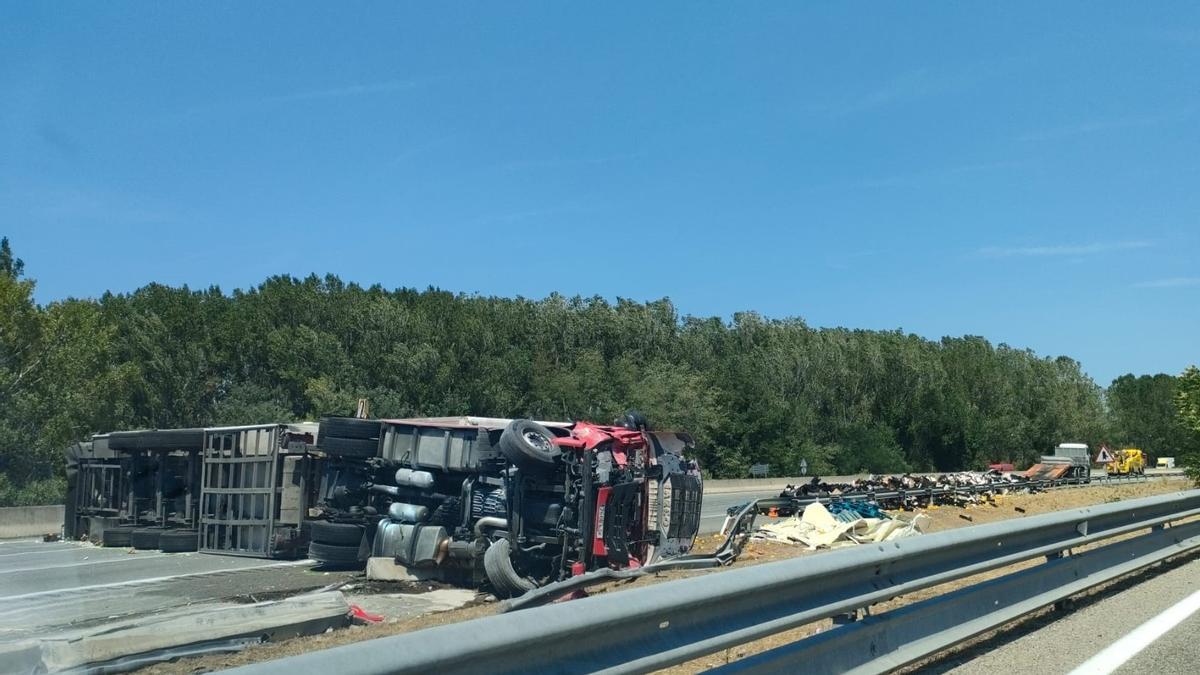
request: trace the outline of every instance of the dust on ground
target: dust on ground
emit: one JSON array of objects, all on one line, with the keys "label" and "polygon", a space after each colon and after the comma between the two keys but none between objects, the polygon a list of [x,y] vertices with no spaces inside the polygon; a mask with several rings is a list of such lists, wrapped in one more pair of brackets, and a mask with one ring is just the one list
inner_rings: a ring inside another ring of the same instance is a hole
[{"label": "dust on ground", "polygon": [[[399,634],[495,614],[499,604],[483,594],[465,607],[403,620],[349,628],[318,635],[252,646],[238,653],[206,655],[148,667],[137,672],[160,674],[201,673],[286,657],[366,640]],[[929,533],[1057,511],[1172,492],[1190,487],[1190,482],[1181,477],[1136,483],[1102,486],[1073,487],[1032,494],[1002,495],[993,502],[965,507],[941,506],[919,511],[930,517]],[[661,671],[673,675],[698,672],[725,664],[745,656],[777,647],[828,629],[832,622],[823,620]],[[802,547],[752,540],[733,567],[741,567],[801,556],[820,555],[822,551],[807,551]],[[1035,560],[905,595],[873,607],[879,612],[931,597],[1035,564]],[[721,570],[665,572],[631,581],[609,583],[592,589],[592,595],[620,590],[633,590],[640,586],[702,574],[720,573]],[[368,582],[364,578],[352,582],[346,598],[353,604],[357,594],[418,592],[432,583],[424,581],[412,587],[386,582]],[[711,551],[720,543],[720,536],[709,536],[697,541],[696,552]]]}]

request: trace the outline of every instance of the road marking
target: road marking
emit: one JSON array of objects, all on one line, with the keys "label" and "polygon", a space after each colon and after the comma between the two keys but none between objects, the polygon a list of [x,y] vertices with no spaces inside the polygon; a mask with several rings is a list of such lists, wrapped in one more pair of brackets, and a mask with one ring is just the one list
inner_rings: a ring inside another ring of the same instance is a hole
[{"label": "road marking", "polygon": [[1094,656],[1072,671],[1070,675],[1106,675],[1113,672],[1160,637],[1185,620],[1200,609],[1200,591],[1197,591],[1175,605],[1147,621]]},{"label": "road marking", "polygon": [[117,588],[144,585],[177,579],[201,577],[234,572],[311,564],[316,561],[304,560],[279,562],[265,565],[251,565],[240,567],[171,575],[76,587],[55,589],[8,596],[0,596],[6,602],[66,593],[76,593],[87,591],[110,588]]},{"label": "road marking", "polygon": [[39,571],[84,566],[90,566],[118,562],[131,562],[148,559],[165,557],[174,554],[161,553],[156,554],[144,554],[137,556],[126,556],[101,560],[86,560],[79,562],[65,564],[33,567],[7,570],[0,570],[0,575],[22,572]]},{"label": "road marking", "polygon": [[[60,548],[41,550],[19,551],[8,553],[0,553],[0,561],[20,556],[39,555],[49,555],[61,553],[74,553],[94,551],[98,554],[107,549],[87,549],[80,547],[73,547],[71,548]],[[108,548],[107,551],[112,552],[119,551],[123,549]]]}]

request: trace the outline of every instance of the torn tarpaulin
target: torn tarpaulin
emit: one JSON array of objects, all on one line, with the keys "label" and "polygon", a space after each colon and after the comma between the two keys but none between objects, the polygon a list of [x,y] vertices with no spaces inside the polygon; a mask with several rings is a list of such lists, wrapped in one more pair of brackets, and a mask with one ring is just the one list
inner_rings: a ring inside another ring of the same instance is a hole
[{"label": "torn tarpaulin", "polygon": [[883,517],[865,518],[850,509],[843,509],[837,517],[819,502],[805,506],[803,513],[778,522],[763,525],[755,531],[754,538],[783,543],[804,545],[811,549],[885,541],[922,534],[928,526],[929,517],[921,514],[911,516],[903,514],[897,518],[891,518],[881,513]]}]

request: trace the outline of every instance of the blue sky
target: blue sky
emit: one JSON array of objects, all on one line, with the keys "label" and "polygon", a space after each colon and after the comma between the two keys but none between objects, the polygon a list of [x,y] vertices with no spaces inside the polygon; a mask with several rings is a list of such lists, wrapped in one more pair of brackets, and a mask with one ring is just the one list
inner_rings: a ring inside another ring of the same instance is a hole
[{"label": "blue sky", "polygon": [[38,283],[38,301],[132,290],[149,282],[246,288],[275,273],[331,272],[357,282],[533,297],[551,293],[673,299],[684,313],[727,316],[747,308],[816,325],[906,330],[931,337],[971,334],[1077,360],[1103,385],[1120,373],[1177,372],[1200,359],[1200,7],[1193,3],[1011,3],[635,4],[588,9],[563,3],[459,3],[429,11],[414,4],[22,3],[0,1],[0,227]]}]

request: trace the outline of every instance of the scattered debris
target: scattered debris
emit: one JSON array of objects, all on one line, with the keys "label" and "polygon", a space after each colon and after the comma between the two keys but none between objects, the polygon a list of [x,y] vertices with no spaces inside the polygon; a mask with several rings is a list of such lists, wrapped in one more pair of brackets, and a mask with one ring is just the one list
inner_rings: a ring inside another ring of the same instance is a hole
[{"label": "scattered debris", "polygon": [[875,517],[863,517],[856,507],[847,502],[840,502],[836,513],[819,503],[808,504],[801,515],[794,515],[785,520],[760,526],[753,534],[755,539],[791,544],[802,544],[810,549],[831,548],[868,542],[879,542],[920,535],[928,527],[929,517],[921,514],[911,516],[904,514],[895,518],[874,509]]},{"label": "scattered debris", "polygon": [[807,503],[818,501],[833,503],[840,501],[863,501],[877,504],[884,508],[905,510],[928,509],[943,505],[963,507],[987,503],[998,507],[1002,502],[1002,495],[1018,492],[1034,493],[1043,491],[1047,488],[1040,480],[1032,480],[1025,474],[989,470],[981,472],[961,472],[936,475],[874,475],[847,483],[827,483],[816,477],[801,485],[788,485],[776,499],[759,500],[761,513],[771,516],[788,516],[794,514]]},{"label": "scattered debris", "polygon": [[879,508],[878,504],[870,502],[850,502],[838,501],[830,504],[826,507],[830,513],[836,516],[843,513],[853,514],[863,518],[881,518],[886,519],[890,517]]},{"label": "scattered debris", "polygon": [[356,604],[351,604],[349,614],[351,621],[356,624],[362,625],[380,623],[384,621],[385,617],[379,614],[371,613],[366,611],[360,606]]}]

